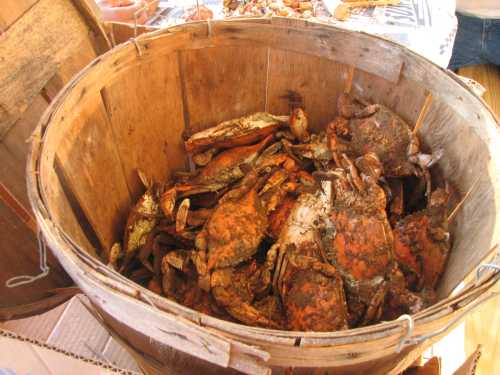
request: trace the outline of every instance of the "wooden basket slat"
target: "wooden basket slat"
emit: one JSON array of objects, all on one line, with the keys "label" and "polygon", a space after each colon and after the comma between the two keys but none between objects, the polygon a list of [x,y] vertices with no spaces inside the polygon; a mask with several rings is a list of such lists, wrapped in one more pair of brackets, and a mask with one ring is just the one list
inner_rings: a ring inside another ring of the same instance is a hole
[{"label": "wooden basket slat", "polygon": [[[183,85],[186,110],[186,130],[191,133],[213,126],[225,120],[264,110],[266,97],[266,86],[268,63],[268,49],[264,47],[217,47],[183,51],[179,52],[179,60]],[[210,87],[210,94],[205,90]]]},{"label": "wooden basket slat", "polygon": [[[498,215],[500,188],[497,183],[500,170],[500,163],[495,159],[491,157],[491,150],[500,149],[500,145],[496,139],[484,139],[484,131],[465,120],[445,103],[443,98],[433,94],[433,100],[419,133],[420,137],[425,144],[433,150],[442,149],[445,155],[439,163],[439,168],[442,172],[444,178],[448,180],[453,188],[463,197],[470,191],[469,195],[451,223],[451,227],[454,233],[453,240],[453,250],[450,255],[446,269],[439,286],[439,293],[441,297],[448,295],[477,265],[481,260],[488,256],[488,252],[500,239],[500,224],[497,219]],[[449,125],[453,124],[455,132],[450,132]],[[459,202],[452,202],[454,208]]]},{"label": "wooden basket slat", "polygon": [[[134,202],[145,189],[139,178],[137,170],[143,171],[148,178],[157,181],[168,181],[172,172],[178,170],[184,170],[186,166],[182,137],[184,129],[183,107],[177,58],[175,54],[170,54],[147,64],[134,66],[119,79],[102,89],[102,94],[112,128],[112,131],[128,186]],[[167,127],[169,134],[168,138],[165,134]],[[151,150],[161,150],[161,152],[152,152]]]},{"label": "wooden basket slat", "polygon": [[[100,96],[93,101],[89,101],[77,118],[72,123],[72,127],[66,133],[56,152],[56,158],[60,160],[63,167],[62,173],[86,216],[96,233],[103,249],[109,249],[120,235],[119,227],[123,228],[131,202],[129,193],[114,139]],[[88,161],[97,160],[102,168],[92,168]]]}]

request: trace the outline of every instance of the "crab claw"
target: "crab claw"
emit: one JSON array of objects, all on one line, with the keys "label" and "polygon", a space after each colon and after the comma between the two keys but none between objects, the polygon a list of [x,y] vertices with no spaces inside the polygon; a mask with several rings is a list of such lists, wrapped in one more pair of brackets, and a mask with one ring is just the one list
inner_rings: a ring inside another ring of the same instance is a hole
[{"label": "crab claw", "polygon": [[444,153],[445,152],[441,149],[440,149],[435,152],[431,154],[427,154],[419,153],[413,156],[410,160],[413,161],[419,166],[424,169],[424,168],[427,169],[431,167],[441,159]]},{"label": "crab claw", "polygon": [[356,118],[362,118],[371,116],[379,110],[380,106],[376,104],[371,105],[359,98],[354,98],[350,95],[346,93],[342,93],[337,102],[337,108],[338,112],[342,117],[347,119]]},{"label": "crab claw", "polygon": [[289,125],[292,133],[299,141],[304,142],[309,139],[308,126],[308,121],[307,116],[305,112],[302,108],[295,108],[292,112],[291,117],[290,115]]},{"label": "crab claw", "polygon": [[174,210],[177,197],[177,190],[174,188],[172,188],[163,193],[160,199],[160,206],[166,218],[171,220],[173,217]]}]

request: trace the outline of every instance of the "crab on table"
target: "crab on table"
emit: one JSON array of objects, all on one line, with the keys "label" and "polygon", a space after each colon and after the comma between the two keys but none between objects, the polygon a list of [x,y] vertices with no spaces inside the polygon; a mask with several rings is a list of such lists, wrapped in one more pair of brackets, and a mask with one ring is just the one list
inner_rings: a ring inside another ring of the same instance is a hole
[{"label": "crab on table", "polygon": [[270,275],[274,271],[273,284],[275,290],[281,301],[286,317],[287,329],[307,331],[333,331],[347,328],[347,312],[342,280],[335,268],[323,259],[319,238],[318,225],[320,216],[325,214],[325,194],[323,190],[317,188],[315,192],[303,192],[294,203],[290,213],[280,233],[278,240],[267,253],[267,258],[264,267]]},{"label": "crab on table", "polygon": [[395,251],[395,256],[406,278],[410,289],[418,291],[425,289],[434,290],[443,271],[450,249],[450,235],[448,229],[448,202],[450,194],[447,187],[434,190],[428,202],[427,208],[407,216],[398,222],[394,227]]},{"label": "crab on table", "polygon": [[420,152],[420,143],[418,138],[403,119],[385,106],[378,104],[370,104],[360,99],[354,99],[348,94],[342,94],[339,98],[337,103],[339,116],[330,123],[327,128],[329,146],[335,157],[343,153],[351,157],[359,157],[368,153],[375,153],[383,165],[386,177],[398,177],[414,175],[422,175],[427,182],[427,195],[430,195],[430,176],[427,169],[441,157],[441,152],[437,152],[432,155],[425,154]]}]

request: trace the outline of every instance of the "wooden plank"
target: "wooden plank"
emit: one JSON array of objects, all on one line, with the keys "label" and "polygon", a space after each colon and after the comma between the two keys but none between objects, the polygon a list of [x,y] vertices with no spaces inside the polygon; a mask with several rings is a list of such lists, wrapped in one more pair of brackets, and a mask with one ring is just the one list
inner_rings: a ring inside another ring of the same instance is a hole
[{"label": "wooden plank", "polygon": [[26,226],[30,230],[34,233],[37,233],[37,224],[33,216],[29,210],[22,206],[22,205],[0,181],[0,201],[8,207]]},{"label": "wooden plank", "polygon": [[6,30],[18,19],[32,6],[39,0],[2,0],[0,11],[0,33]]},{"label": "wooden plank", "polygon": [[2,63],[0,67],[0,138],[27,108],[39,92],[58,70],[59,65],[76,51],[84,39],[88,39],[88,28],[76,9],[69,0],[40,0],[4,33],[0,47],[0,56],[2,56]]},{"label": "wooden plank", "polygon": [[67,58],[62,62],[56,74],[48,81],[43,90],[45,94],[51,101],[58,93],[71,79],[76,74],[86,66],[90,62],[97,57],[97,55],[89,39],[83,39],[77,49]]},{"label": "wooden plank", "polygon": [[[127,215],[131,205],[130,197],[108,119],[100,97],[82,101],[81,112],[64,132],[64,138],[58,146],[56,153],[56,157],[60,162],[65,181],[69,184],[68,188],[72,191],[96,234],[104,249],[109,249],[116,240],[121,237]],[[59,219],[64,220],[64,216]]]},{"label": "wooden plank", "polygon": [[104,27],[99,6],[95,0],[71,0],[85,21],[89,28],[89,36],[93,46],[94,46],[95,50],[99,55],[104,53],[113,47],[111,42]]},{"label": "wooden plank", "polygon": [[96,233],[89,222],[71,188],[65,179],[57,158],[54,167],[55,173],[48,177],[50,181],[47,189],[47,193],[52,198],[51,213],[55,219],[55,223],[79,246],[88,253],[97,257],[102,246]]},{"label": "wooden plank", "polygon": [[[120,22],[107,22],[104,26],[108,31],[115,46],[116,45],[126,42],[134,37],[134,26],[128,23]],[[150,27],[142,25],[138,25],[137,30],[137,36],[151,31],[157,30],[157,28]]]},{"label": "wooden plank", "polygon": [[274,114],[287,114],[289,110],[288,101],[286,96],[289,89],[300,94],[304,100],[310,128],[316,131],[321,131],[336,114],[336,102],[339,95],[344,91],[345,81],[348,77],[348,67],[330,60],[310,55],[288,51],[271,49],[269,61],[268,97],[266,110]]},{"label": "wooden plank", "polygon": [[185,118],[187,130],[193,132],[201,130],[223,121],[259,111],[263,111],[265,107],[266,85],[268,54],[267,48],[261,47],[232,47],[208,48],[197,50],[182,51],[180,55],[181,75],[184,81],[185,104],[187,111],[188,118]]},{"label": "wooden plank", "polygon": [[322,25],[316,22],[298,21],[304,23],[301,25],[294,21],[278,18],[258,20],[245,20],[239,25],[235,21],[225,22],[214,22],[211,27],[214,40],[218,40],[222,43],[229,40],[233,43],[237,40],[244,40],[248,43],[256,42],[260,44],[265,44],[273,48],[284,49],[301,53],[306,52],[348,65],[352,65],[363,70],[382,77],[391,82],[397,82],[403,65],[400,50],[390,43],[360,33],[353,39],[350,31],[339,29],[334,29],[327,25]]},{"label": "wooden plank", "polygon": [[[143,192],[144,188],[138,177],[137,170],[143,171],[146,175],[158,182],[163,182],[169,179],[172,171],[185,170],[186,164],[182,134],[184,130],[183,108],[180,79],[176,54],[171,54],[157,59],[147,64],[133,67],[120,79],[103,89],[102,94],[109,116],[124,171],[130,191],[134,200]],[[133,92],[135,99],[130,99]]]},{"label": "wooden plank", "polygon": [[500,67],[493,65],[478,65],[476,66],[464,67],[459,70],[459,74],[461,75],[475,80],[485,87],[486,91],[482,97],[499,118],[500,116]]},{"label": "wooden plank", "polygon": [[48,264],[51,269],[48,276],[39,280],[34,283],[25,285],[15,288],[7,288],[4,283],[12,277],[20,275],[35,275],[41,272],[39,266],[39,255],[37,249],[37,242],[34,233],[27,228],[1,201],[0,204],[0,248],[2,252],[2,261],[0,264],[0,294],[2,297],[0,300],[0,307],[7,307],[29,303],[42,298],[46,295],[46,290],[70,285],[71,281],[61,268],[51,253],[48,254]]},{"label": "wooden plank", "polygon": [[410,80],[402,75],[397,83],[391,82],[381,77],[356,69],[354,73],[351,93],[374,103],[382,104],[393,110],[397,113],[413,128],[427,96],[427,91],[415,82]]},{"label": "wooden plank", "polygon": [[30,210],[30,205],[27,196],[25,174],[27,155],[29,147],[28,140],[40,117],[48,105],[44,98],[39,94],[34,100],[31,106],[10,130],[0,144],[0,177],[0,181],[15,197],[26,209]]}]

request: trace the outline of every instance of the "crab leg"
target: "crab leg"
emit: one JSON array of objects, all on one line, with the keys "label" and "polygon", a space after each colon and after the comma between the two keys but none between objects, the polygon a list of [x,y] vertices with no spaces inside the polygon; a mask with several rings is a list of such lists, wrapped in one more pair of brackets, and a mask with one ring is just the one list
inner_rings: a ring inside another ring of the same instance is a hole
[{"label": "crab leg", "polygon": [[242,322],[246,324],[278,329],[281,328],[277,323],[269,319],[258,310],[250,304],[242,299],[239,294],[232,285],[231,279],[232,269],[219,269],[212,274],[211,283],[211,292],[217,302],[226,309],[229,314]]}]

